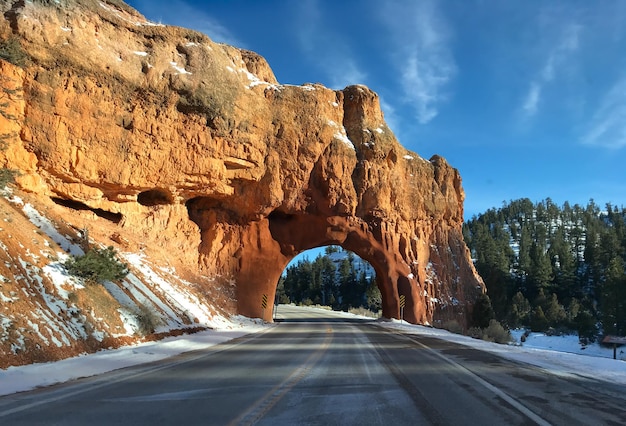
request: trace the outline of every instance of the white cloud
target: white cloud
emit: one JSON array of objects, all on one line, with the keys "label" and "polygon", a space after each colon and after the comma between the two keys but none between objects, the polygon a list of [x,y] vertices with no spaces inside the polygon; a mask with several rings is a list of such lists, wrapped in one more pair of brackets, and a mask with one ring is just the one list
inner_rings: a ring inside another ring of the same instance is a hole
[{"label": "white cloud", "polygon": [[191,20],[185,18],[184,22],[191,27],[197,29],[210,37],[213,41],[239,47],[245,48],[244,43],[239,40],[226,28],[209,16],[205,16],[199,19]]},{"label": "white cloud", "polygon": [[349,85],[366,83],[367,75],[359,66],[349,46],[339,33],[331,27],[326,25],[319,9],[320,5],[317,0],[306,0],[298,3],[297,20],[297,38],[301,47],[318,67],[325,73],[328,79],[327,85],[334,89],[342,89]]},{"label": "white cloud", "polygon": [[456,74],[457,69],[450,50],[449,44],[451,36],[447,25],[433,1],[422,1],[409,4],[405,2],[394,1],[386,4],[383,14],[383,19],[392,36],[393,46],[394,65],[400,73],[400,77],[407,102],[411,103],[415,109],[418,121],[423,124],[427,123],[437,116],[441,103],[447,100],[446,87]]},{"label": "white cloud", "polygon": [[525,118],[530,118],[538,112],[539,103],[542,97],[542,93],[545,86],[552,82],[566,65],[571,54],[578,50],[579,44],[579,37],[582,27],[577,24],[569,24],[564,26],[556,44],[550,49],[546,59],[537,73],[537,77],[531,81],[527,92],[523,99],[521,110]]},{"label": "white cloud", "polygon": [[319,31],[315,30],[321,19],[317,0],[305,0],[298,3],[300,7],[297,13],[299,19],[297,27],[297,37],[300,44],[303,49],[308,52],[314,52],[318,44],[317,38]]},{"label": "white cloud", "polygon": [[[365,84],[367,76],[351,58],[341,58],[341,60],[338,64],[338,66],[326,66],[325,70],[329,76],[331,88],[342,89],[349,85],[358,84]],[[333,60],[331,54],[331,62],[338,63]]]},{"label": "white cloud", "polygon": [[522,106],[522,110],[526,116],[533,116],[537,112],[538,106],[541,96],[541,85],[534,81],[531,85],[524,102]]},{"label": "white cloud", "polygon": [[593,115],[588,130],[580,140],[584,145],[598,146],[615,149],[626,147],[626,77],[622,77],[605,95],[601,101],[599,107]]},{"label": "white cloud", "polygon": [[381,94],[379,100],[381,106],[381,110],[383,111],[385,121],[387,125],[392,131],[397,136],[399,136],[396,132],[400,130],[399,122],[396,111],[392,104],[388,103],[384,97]]}]

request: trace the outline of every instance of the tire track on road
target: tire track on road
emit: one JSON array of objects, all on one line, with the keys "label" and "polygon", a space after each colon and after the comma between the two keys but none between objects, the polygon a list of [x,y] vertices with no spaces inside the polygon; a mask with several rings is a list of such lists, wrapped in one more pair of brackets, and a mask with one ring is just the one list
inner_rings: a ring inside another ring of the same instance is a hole
[{"label": "tire track on road", "polygon": [[262,397],[247,410],[230,423],[231,426],[253,425],[265,416],[289,391],[307,376],[330,346],[333,339],[333,328],[327,327],[325,338],[321,346],[306,359],[302,365],[295,370],[292,374]]},{"label": "tire track on road", "polygon": [[[490,391],[525,417],[531,420],[540,426],[551,426],[550,422],[540,416],[504,391],[488,382],[462,365],[452,360],[426,345],[415,339],[401,333],[393,332],[393,334],[407,340],[425,350],[430,354],[448,364],[461,373],[466,375],[482,386]],[[424,415],[428,417],[433,424],[447,424],[437,409],[427,402],[423,394],[409,379],[394,362],[385,349],[380,344],[375,344],[376,349],[384,363],[397,380],[400,385],[404,388],[420,410],[424,410]]]}]

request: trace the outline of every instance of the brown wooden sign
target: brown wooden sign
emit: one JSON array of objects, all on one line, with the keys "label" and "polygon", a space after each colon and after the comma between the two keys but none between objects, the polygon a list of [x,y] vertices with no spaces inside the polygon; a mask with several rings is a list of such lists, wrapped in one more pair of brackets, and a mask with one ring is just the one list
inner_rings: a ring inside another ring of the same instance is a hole
[{"label": "brown wooden sign", "polygon": [[626,337],[622,336],[614,336],[608,335],[603,338],[602,342],[608,344],[613,344],[613,359],[618,359],[616,358],[617,352],[617,346],[622,344],[626,344]]},{"label": "brown wooden sign", "polygon": [[604,343],[622,344],[626,344],[626,337],[622,336],[614,336],[608,335],[604,337],[603,342]]}]

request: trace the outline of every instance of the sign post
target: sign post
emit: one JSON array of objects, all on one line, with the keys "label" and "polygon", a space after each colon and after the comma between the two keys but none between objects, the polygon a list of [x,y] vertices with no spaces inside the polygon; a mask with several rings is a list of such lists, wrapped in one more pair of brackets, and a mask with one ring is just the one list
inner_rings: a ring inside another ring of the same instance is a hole
[{"label": "sign post", "polygon": [[262,310],[262,319],[265,320],[265,310],[267,306],[267,294],[263,294],[262,297],[262,304],[261,302]]},{"label": "sign post", "polygon": [[622,345],[626,344],[626,337],[618,336],[614,336],[608,335],[606,336],[605,336],[602,342],[607,344],[612,343],[613,345],[613,359],[616,359],[616,350],[618,345]]},{"label": "sign post", "polygon": [[400,316],[401,322],[402,324],[404,313],[405,301],[405,297],[404,295],[400,295]]}]

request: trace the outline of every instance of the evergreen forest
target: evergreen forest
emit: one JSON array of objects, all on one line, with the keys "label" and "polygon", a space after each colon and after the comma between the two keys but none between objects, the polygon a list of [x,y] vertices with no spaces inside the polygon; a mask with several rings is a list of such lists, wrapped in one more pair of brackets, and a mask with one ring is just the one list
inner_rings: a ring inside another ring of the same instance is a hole
[{"label": "evergreen forest", "polygon": [[317,305],[330,306],[335,310],[342,310],[347,311],[352,308],[363,308],[377,313],[381,308],[381,296],[375,280],[375,276],[371,267],[363,267],[362,262],[357,262],[356,256],[352,253],[335,246],[326,246],[324,255],[318,255],[312,262],[306,258],[293,265],[287,267],[277,286],[277,299],[279,303],[294,303],[306,305]]},{"label": "evergreen forest", "polygon": [[489,210],[465,222],[463,230],[465,240],[471,251],[476,268],[485,282],[496,319],[509,328],[527,327],[534,331],[577,331],[582,339],[593,341],[600,335],[626,335],[626,209],[607,204],[602,208],[590,200],[586,206],[564,204],[560,207],[548,199],[535,203],[526,198],[504,203],[501,208]]},{"label": "evergreen forest", "polygon": [[[582,340],[595,341],[601,335],[626,335],[626,209],[607,204],[601,208],[591,199],[586,206],[565,204],[558,206],[549,199],[534,203],[527,198],[511,201],[474,217],[463,224],[464,238],[471,252],[474,263],[487,288],[487,296],[477,301],[470,326],[486,328],[492,318],[508,329],[524,327],[534,331],[563,332],[577,332]],[[354,255],[334,246],[330,246],[312,261],[305,259],[288,267],[278,283],[277,296],[279,302],[329,306],[337,310],[363,308],[376,312],[381,308],[381,296],[377,287],[373,270],[359,267]]]}]

